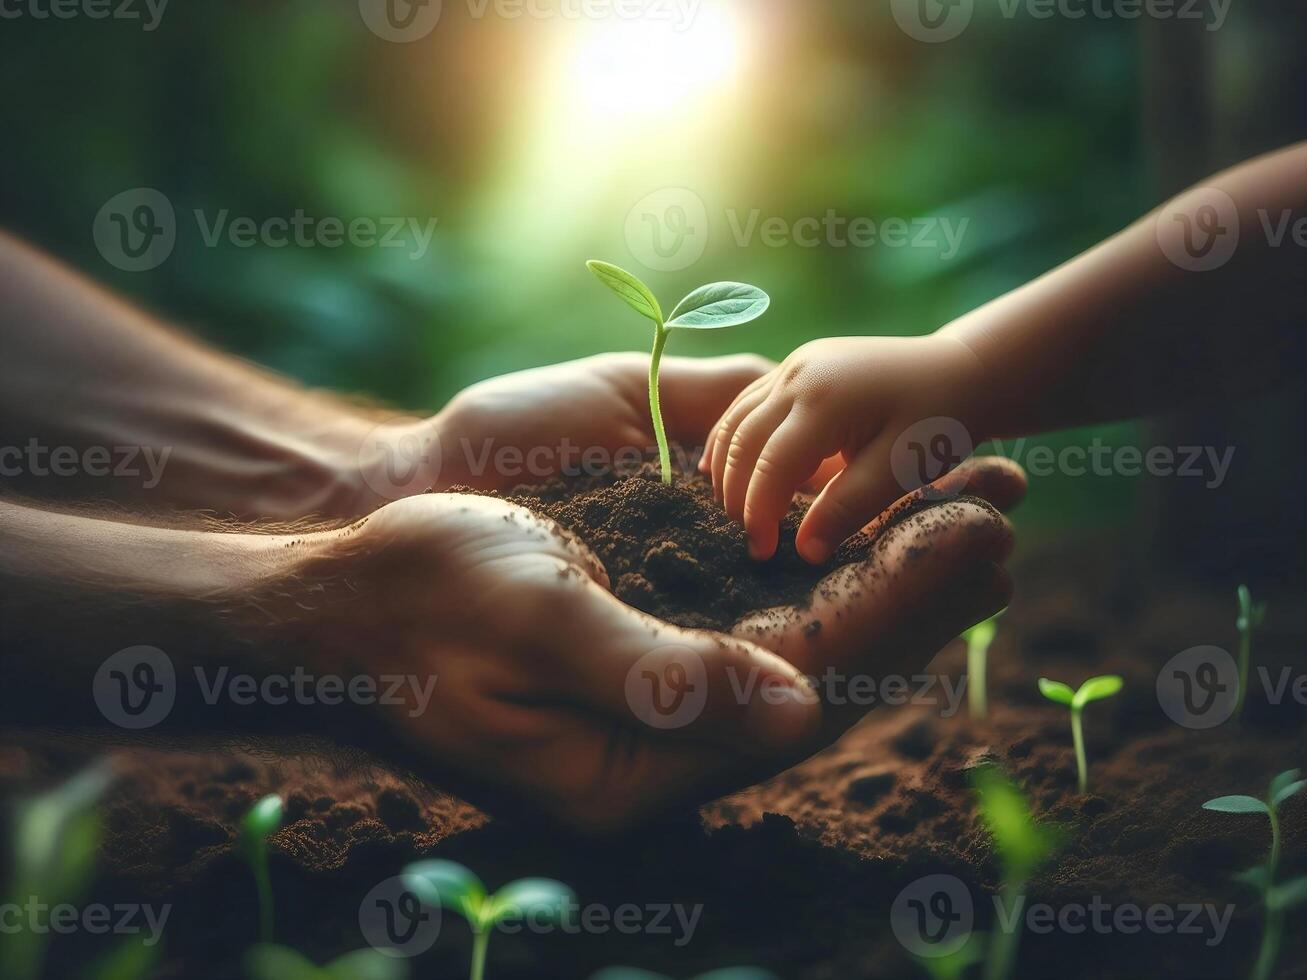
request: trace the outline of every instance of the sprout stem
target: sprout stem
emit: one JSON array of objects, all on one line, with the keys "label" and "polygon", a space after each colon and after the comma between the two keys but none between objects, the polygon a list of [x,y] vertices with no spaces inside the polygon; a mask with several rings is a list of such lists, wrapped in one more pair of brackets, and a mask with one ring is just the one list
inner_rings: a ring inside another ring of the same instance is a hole
[{"label": "sprout stem", "polygon": [[272,943],[274,930],[274,909],[266,851],[262,851],[252,857],[253,873],[255,879],[259,911],[260,935],[262,943]]},{"label": "sprout stem", "polygon": [[1240,629],[1238,652],[1238,668],[1239,672],[1237,697],[1234,713],[1235,721],[1241,720],[1245,702],[1248,685],[1248,679],[1251,656],[1252,625],[1249,623]]},{"label": "sprout stem", "polygon": [[987,650],[986,646],[971,640],[968,644],[967,657],[967,678],[970,715],[981,720],[987,717],[987,701],[986,682]]},{"label": "sprout stem", "polygon": [[484,976],[488,943],[490,935],[489,929],[476,928],[474,932],[474,937],[470,976],[470,980],[483,980]]},{"label": "sprout stem", "polygon": [[1004,906],[1005,916],[1010,928],[1001,919],[994,931],[991,946],[984,973],[985,980],[1010,980],[1020,941],[1021,920],[1026,900],[1023,883],[1005,883],[1001,890],[1000,899]]},{"label": "sprout stem", "polygon": [[1252,980],[1270,980],[1279,951],[1282,931],[1282,911],[1272,911],[1268,907],[1261,941],[1252,974]]},{"label": "sprout stem", "polygon": [[660,408],[659,387],[659,371],[661,359],[666,345],[669,331],[659,323],[656,327],[655,341],[650,363],[649,382],[649,397],[652,422],[659,452],[662,481],[670,486],[673,482],[669,447]]},{"label": "sprout stem", "polygon": [[1073,740],[1077,763],[1079,792],[1083,794],[1087,792],[1087,759],[1084,740],[1082,718],[1082,710],[1073,708],[1071,712],[1071,720]]}]

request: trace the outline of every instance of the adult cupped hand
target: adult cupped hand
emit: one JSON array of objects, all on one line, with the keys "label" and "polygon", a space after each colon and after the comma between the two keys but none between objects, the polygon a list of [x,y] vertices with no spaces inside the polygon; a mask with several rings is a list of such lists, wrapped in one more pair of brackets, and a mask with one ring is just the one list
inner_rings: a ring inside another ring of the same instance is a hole
[{"label": "adult cupped hand", "polygon": [[936,504],[896,524],[886,518],[871,561],[836,572],[820,585],[809,608],[777,610],[737,625],[733,636],[674,628],[625,605],[611,594],[603,567],[585,546],[546,520],[498,500],[450,494],[423,495],[391,504],[321,548],[297,576],[322,607],[301,621],[303,647],[338,671],[439,678],[426,702],[382,705],[377,716],[411,761],[494,812],[538,811],[568,826],[596,832],[622,828],[675,805],[696,804],[784,769],[832,741],[854,718],[825,704],[804,676],[831,666],[843,671],[902,672],[922,666],[950,637],[1007,604],[1007,581],[1000,568],[1011,546],[1010,528],[984,497],[1004,506],[1020,497],[1025,480],[1011,464],[980,461],[950,474],[951,486],[977,495]]}]

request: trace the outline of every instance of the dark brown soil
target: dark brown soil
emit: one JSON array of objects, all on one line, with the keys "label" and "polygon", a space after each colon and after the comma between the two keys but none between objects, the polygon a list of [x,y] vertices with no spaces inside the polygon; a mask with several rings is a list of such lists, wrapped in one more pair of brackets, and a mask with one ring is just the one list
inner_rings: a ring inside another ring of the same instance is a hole
[{"label": "dark brown soil", "polygon": [[[278,790],[288,798],[289,823],[271,840],[279,938],[321,961],[361,945],[358,905],[372,886],[418,856],[452,858],[475,868],[493,888],[522,875],[548,875],[571,883],[584,906],[703,906],[691,941],[677,945],[677,931],[495,936],[487,975],[495,980],[581,980],[602,966],[626,962],[681,978],[726,965],[765,965],[787,980],[851,980],[923,976],[890,930],[890,905],[905,886],[926,874],[955,874],[974,897],[978,928],[991,928],[999,868],[967,787],[965,772],[977,759],[998,759],[1025,786],[1038,817],[1061,825],[1066,843],[1030,884],[1030,900],[1062,908],[1074,903],[1234,905],[1228,933],[1210,946],[1211,933],[1059,931],[1022,936],[1019,978],[1227,978],[1247,975],[1260,936],[1260,914],[1253,896],[1229,877],[1263,857],[1269,840],[1264,819],[1203,812],[1202,801],[1226,793],[1259,793],[1276,771],[1307,762],[1304,707],[1254,700],[1244,726],[1188,731],[1165,717],[1153,692],[1159,670],[1176,652],[1200,643],[1233,644],[1233,591],[1131,570],[1129,542],[1099,537],[1023,555],[1013,565],[1018,593],[991,653],[991,719],[982,723],[928,704],[877,708],[836,746],[764,784],[622,840],[601,844],[566,840],[510,816],[492,821],[432,786],[408,784],[392,772],[343,764],[333,748],[272,740],[235,751],[161,745],[119,751],[125,775],[109,806],[98,899],[173,903],[163,978],[226,980],[240,976],[236,957],[256,933],[252,883],[232,851],[237,818],[260,795]],[[51,781],[105,750],[93,739],[74,743],[12,732],[0,744],[0,790],[6,795]],[[1090,706],[1086,716],[1092,792],[1078,795],[1065,710],[1041,700],[1033,682],[1042,674],[1075,683],[1105,671],[1124,674],[1127,688],[1116,698]],[[1307,671],[1307,611],[1295,589],[1262,587],[1272,609],[1255,658],[1271,670]],[[415,962],[414,978],[466,977],[470,942],[465,926],[448,916],[436,945]],[[1284,806],[1284,876],[1307,873],[1307,798]],[[1290,920],[1279,977],[1302,976],[1307,933]],[[88,952],[77,937],[57,937],[52,977],[76,977],[73,965]],[[965,665],[957,642],[932,662],[931,673],[956,684]]]},{"label": "dark brown soil", "polygon": [[821,578],[839,566],[868,558],[871,542],[861,535],[851,538],[826,565],[815,566],[800,558],[794,547],[795,534],[808,505],[796,501],[783,521],[777,555],[764,563],[749,558],[744,529],[730,518],[713,498],[711,482],[699,474],[678,473],[674,485],[662,483],[657,464],[649,461],[632,473],[612,472],[556,479],[545,484],[518,487],[506,498],[552,518],[590,546],[606,566],[614,593],[627,603],[664,620],[685,627],[727,630],[746,613],[781,605],[804,604]]}]

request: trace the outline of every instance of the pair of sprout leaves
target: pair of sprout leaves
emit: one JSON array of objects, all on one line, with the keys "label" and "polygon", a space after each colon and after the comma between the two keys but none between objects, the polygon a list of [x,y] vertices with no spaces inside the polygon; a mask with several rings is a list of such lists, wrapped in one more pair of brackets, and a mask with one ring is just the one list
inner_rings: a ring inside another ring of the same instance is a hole
[{"label": "pair of sprout leaves", "polygon": [[1298,769],[1291,769],[1280,773],[1271,781],[1265,801],[1249,795],[1232,795],[1215,798],[1203,804],[1203,809],[1215,812],[1237,814],[1261,813],[1269,818],[1272,830],[1272,846],[1267,862],[1237,874],[1236,879],[1255,888],[1263,894],[1268,908],[1273,911],[1285,910],[1307,902],[1307,875],[1280,885],[1275,884],[1274,877],[1279,863],[1280,847],[1279,808],[1289,799],[1307,788],[1307,781]]},{"label": "pair of sprout leaves", "polygon": [[658,447],[663,482],[670,485],[672,481],[670,450],[661,413],[659,391],[659,368],[669,333],[676,329],[717,329],[744,324],[761,316],[769,307],[770,299],[764,291],[752,285],[734,282],[718,282],[699,287],[682,299],[673,310],[670,319],[665,318],[655,295],[639,278],[615,265],[592,259],[586,265],[604,284],[632,308],[655,324],[655,340],[651,357],[649,379],[649,398],[652,422]]},{"label": "pair of sprout leaves", "polygon": [[1105,675],[1088,679],[1077,691],[1064,683],[1043,678],[1038,681],[1039,690],[1045,697],[1070,708],[1073,742],[1077,763],[1079,792],[1086,793],[1088,784],[1088,772],[1082,720],[1083,710],[1089,703],[1110,697],[1118,693],[1123,687],[1123,679],[1118,675]]}]

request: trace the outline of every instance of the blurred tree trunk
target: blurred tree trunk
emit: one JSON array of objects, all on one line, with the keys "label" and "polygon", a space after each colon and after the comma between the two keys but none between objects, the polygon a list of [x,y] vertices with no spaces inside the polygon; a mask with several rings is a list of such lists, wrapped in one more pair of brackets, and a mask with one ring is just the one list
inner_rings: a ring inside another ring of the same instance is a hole
[{"label": "blurred tree trunk", "polygon": [[[1307,28],[1299,0],[1269,0],[1255,4],[1232,4],[1222,28],[1210,31],[1202,22],[1143,18],[1142,121],[1156,201],[1160,201],[1217,170],[1307,137]],[[1284,587],[1307,579],[1307,520],[1301,500],[1307,485],[1307,454],[1302,445],[1307,419],[1307,386],[1268,377],[1276,393],[1248,402],[1235,402],[1214,391],[1204,408],[1148,424],[1143,431],[1149,445],[1236,448],[1229,472],[1221,487],[1208,488],[1205,480],[1170,477],[1151,480],[1145,505],[1153,527],[1152,549],[1202,578],[1231,588],[1231,621],[1234,615],[1233,585],[1240,580]],[[1307,289],[1307,257],[1304,253],[1304,282]]]}]

